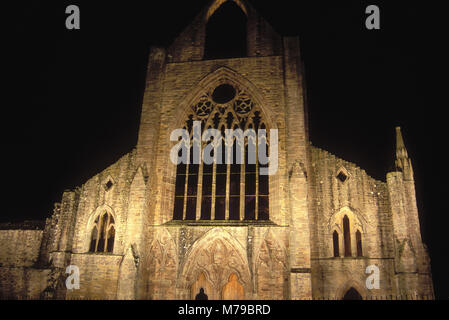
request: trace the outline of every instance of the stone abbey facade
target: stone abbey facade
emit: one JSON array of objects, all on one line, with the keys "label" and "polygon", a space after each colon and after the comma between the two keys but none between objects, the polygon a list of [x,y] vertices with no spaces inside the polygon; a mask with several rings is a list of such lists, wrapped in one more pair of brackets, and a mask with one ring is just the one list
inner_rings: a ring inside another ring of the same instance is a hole
[{"label": "stone abbey facade", "polygon": [[[360,168],[312,145],[309,140],[303,67],[297,37],[282,37],[244,0],[215,0],[201,12],[168,48],[153,47],[150,52],[138,141],[135,149],[76,189],[64,192],[51,217],[42,225],[3,226],[0,231],[0,299],[194,299],[202,287],[209,299],[307,299],[384,296],[433,296],[430,262],[421,238],[415,194],[413,171],[399,128],[397,128],[396,169],[386,174],[386,181],[376,181]],[[173,164],[169,157],[176,142],[169,139],[174,130],[184,128],[192,135],[193,121],[201,121],[201,129],[266,129],[268,146],[274,145],[269,136],[270,129],[278,131],[277,170],[273,175],[260,175],[263,164]],[[245,38],[229,37],[217,41],[214,37],[222,13],[235,12],[235,22],[244,21]],[[66,267],[77,266],[80,272],[80,289],[66,289]],[[379,288],[368,289],[366,268],[372,265],[379,267]],[[226,45],[234,50],[226,52]]]}]

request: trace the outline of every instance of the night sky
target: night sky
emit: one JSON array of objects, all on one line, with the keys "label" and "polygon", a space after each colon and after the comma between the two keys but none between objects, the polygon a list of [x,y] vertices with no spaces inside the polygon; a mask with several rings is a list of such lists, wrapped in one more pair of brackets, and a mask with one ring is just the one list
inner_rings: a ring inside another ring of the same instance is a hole
[{"label": "night sky", "polygon": [[[14,221],[44,219],[51,214],[54,202],[59,202],[63,191],[80,185],[133,149],[136,144],[149,46],[154,44],[168,46],[209,0],[189,1],[148,1],[139,3],[104,1],[24,1],[7,13],[15,19],[9,26],[5,49],[12,72],[9,77],[7,94],[12,96],[3,106],[3,169],[4,201],[10,204],[0,214],[0,221]],[[395,126],[400,125],[414,168],[423,239],[430,251],[436,295],[440,298],[449,299],[449,283],[448,242],[443,232],[449,212],[442,210],[447,186],[443,187],[441,170],[445,164],[442,156],[444,129],[443,120],[428,103],[421,89],[425,79],[420,78],[422,44],[426,38],[419,26],[421,7],[412,1],[254,1],[249,1],[282,35],[299,35],[307,80],[310,134],[313,144],[358,165],[374,178],[385,181],[385,175],[392,167],[394,160]],[[370,4],[379,5],[381,12],[381,30],[370,31],[365,28],[365,7]],[[65,29],[65,7],[71,4],[79,5],[81,12],[81,30]]]}]

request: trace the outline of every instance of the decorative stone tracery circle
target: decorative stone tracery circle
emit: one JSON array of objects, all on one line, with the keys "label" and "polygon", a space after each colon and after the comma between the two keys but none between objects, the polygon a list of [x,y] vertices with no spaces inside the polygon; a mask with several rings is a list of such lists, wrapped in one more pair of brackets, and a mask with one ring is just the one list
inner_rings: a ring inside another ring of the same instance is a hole
[{"label": "decorative stone tracery circle", "polygon": [[200,100],[193,108],[197,116],[201,118],[206,117],[211,113],[213,108],[212,103],[212,102],[208,96],[204,96],[200,98]]}]

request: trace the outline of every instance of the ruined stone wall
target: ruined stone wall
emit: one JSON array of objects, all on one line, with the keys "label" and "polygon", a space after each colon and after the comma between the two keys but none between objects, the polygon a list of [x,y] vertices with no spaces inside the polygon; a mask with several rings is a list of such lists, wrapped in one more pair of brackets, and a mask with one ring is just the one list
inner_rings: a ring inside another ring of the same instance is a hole
[{"label": "ruined stone wall", "polygon": [[[310,151],[310,173],[308,178],[310,193],[309,199],[311,234],[311,246],[313,285],[313,297],[334,297],[341,298],[350,287],[354,287],[363,296],[377,296],[389,294],[396,294],[396,286],[393,280],[394,272],[394,256],[392,215],[389,206],[389,197],[386,183],[371,178],[364,170],[325,151],[311,146]],[[367,276],[364,269],[371,264],[377,265],[380,269],[380,290],[367,290],[365,283]],[[345,215],[349,218],[351,239],[351,256],[345,258],[342,220]],[[332,236],[334,231],[338,231],[340,257],[334,257]],[[362,233],[362,257],[357,257],[356,234],[357,229]],[[346,177],[344,183],[337,177],[342,172]]]},{"label": "ruined stone wall", "polygon": [[43,232],[42,230],[0,230],[0,266],[30,267],[37,261]]},{"label": "ruined stone wall", "polygon": [[85,299],[94,300],[101,299],[112,300],[117,299],[117,290],[119,269],[120,263],[123,257],[119,255],[99,254],[73,254],[71,258],[71,264],[79,267],[80,271],[80,286],[79,290],[67,290],[66,299]]},{"label": "ruined stone wall", "polygon": [[[210,299],[221,299],[230,294],[235,299],[282,299],[341,298],[351,286],[364,296],[379,296],[407,292],[421,285],[429,289],[428,260],[421,245],[413,183],[402,181],[399,173],[390,176],[389,183],[374,180],[364,170],[325,151],[309,145],[303,72],[298,38],[280,36],[247,3],[243,8],[248,19],[248,57],[203,61],[206,22],[208,18],[224,1],[218,0],[202,11],[169,48],[151,48],[138,141],[135,149],[73,191],[66,191],[44,230],[0,230],[0,298],[39,298],[47,291],[50,297],[73,299],[192,299],[199,287],[205,287]],[[203,94],[224,83],[229,83],[245,91],[262,111],[267,130],[278,129],[278,170],[269,179],[269,221],[172,221],[173,215],[176,167],[170,160],[170,150],[176,144],[169,139],[173,130],[183,128],[191,107]],[[116,233],[113,253],[89,253],[92,227],[96,216],[105,212],[113,216]],[[61,279],[67,265],[76,265],[80,271],[80,290],[66,290]],[[380,268],[380,289],[369,292],[365,286],[365,267],[375,264]],[[349,217],[351,234],[351,256],[344,257],[343,216]],[[334,257],[332,233],[339,232],[339,257]],[[357,257],[356,230],[361,233],[363,255]],[[406,212],[416,213],[407,224]],[[243,6],[240,0],[234,0],[239,6]]]},{"label": "ruined stone wall", "polygon": [[[126,279],[131,271],[122,271],[121,267],[129,250],[134,243],[137,251],[142,251],[146,224],[143,208],[145,202],[145,180],[147,176],[145,167],[137,165],[135,159],[136,154],[135,150],[125,156],[102,172],[88,180],[80,189],[80,198],[76,218],[71,258],[70,264],[78,266],[80,270],[80,290],[67,291],[68,299],[107,299],[126,298],[125,292],[131,292],[132,298],[135,298],[134,285],[136,278],[135,273],[128,283],[121,282],[121,294],[117,291],[120,277]],[[93,221],[97,215],[108,211],[114,218],[115,232],[114,248],[112,253],[89,253],[89,248]],[[113,184],[108,188],[104,187],[109,181]],[[127,266],[126,261],[123,267]]]},{"label": "ruined stone wall", "polygon": [[[248,57],[202,61],[204,46],[204,34],[207,10],[203,11],[197,18],[174,42],[168,49],[154,48],[150,54],[149,71],[142,115],[142,124],[139,134],[138,152],[147,162],[150,157],[149,167],[152,172],[148,189],[148,212],[152,225],[161,226],[172,221],[173,213],[176,166],[169,159],[171,149],[176,143],[169,140],[172,130],[183,128],[190,108],[200,96],[224,82],[232,84],[244,90],[262,109],[268,129],[279,129],[279,161],[277,173],[270,177],[270,219],[284,231],[291,225],[300,228],[301,232],[285,232],[277,236],[285,251],[284,256],[294,255],[295,279],[295,298],[310,298],[310,258],[306,193],[306,185],[303,175],[289,180],[290,171],[295,163],[304,167],[307,160],[305,151],[307,138],[304,110],[302,68],[299,55],[299,46],[296,38],[283,39],[273,31],[266,21],[248,8]],[[150,232],[148,243],[152,251],[143,259],[151,278],[148,288],[148,297],[165,299],[173,295],[172,289],[175,282],[179,284],[180,278],[171,276],[159,264],[170,255],[168,270],[175,270],[178,274],[184,272],[185,249],[181,242],[192,245],[194,239],[183,240],[186,234],[195,234],[198,239],[205,231],[203,227],[195,226],[184,227],[171,225],[169,230],[182,230],[183,236],[173,234],[169,237],[163,232],[164,236]],[[280,284],[271,279],[273,264],[271,258],[264,263],[252,256],[248,261],[252,274],[251,297],[261,298],[290,297],[290,262],[282,257],[275,268],[283,268],[277,275],[281,276]],[[262,235],[256,235],[254,241],[259,243],[255,245],[245,246],[251,230],[268,230],[261,227],[237,227],[229,225],[221,227],[226,233],[236,233],[243,247],[241,256],[254,255],[264,241]],[[175,293],[176,297],[185,298],[191,295],[184,283]],[[299,186],[300,196],[291,201],[291,185]],[[295,234],[293,246],[288,246],[290,234]],[[162,249],[164,243],[177,249]],[[273,293],[274,288],[282,291]],[[261,269],[254,269],[261,264]]]},{"label": "ruined stone wall", "polygon": [[412,293],[432,297],[434,293],[430,268],[430,259],[426,248],[422,241],[417,206],[413,174],[406,175],[401,172],[391,172],[387,174],[387,182],[390,201],[390,205],[393,216],[394,234],[391,236],[394,243],[394,248],[396,277],[396,281],[400,294],[410,294]]},{"label": "ruined stone wall", "polygon": [[49,276],[51,271],[50,269],[38,269],[31,267],[4,266],[0,268],[0,299],[12,299],[16,300],[33,299],[42,299],[44,290],[47,288]]},{"label": "ruined stone wall", "polygon": [[[168,62],[179,62],[198,61],[203,60],[206,35],[206,26],[209,18],[224,1],[215,1],[210,7],[206,7],[201,11],[187,28],[183,30],[179,36],[175,40],[168,50],[169,58]],[[275,31],[269,23],[259,15],[249,3],[237,0],[236,3],[240,6],[247,17],[247,57],[266,56],[273,56],[282,54],[282,38]]]},{"label": "ruined stone wall", "polygon": [[[116,235],[113,254],[124,254],[124,243],[126,232],[129,195],[129,191],[133,176],[137,170],[133,160],[134,152],[124,156],[118,161],[102,172],[88,180],[80,189],[80,198],[78,208],[76,215],[75,229],[73,243],[73,253],[85,253],[89,251],[90,237],[90,225],[96,215],[109,210],[114,218],[116,229]],[[108,181],[112,181],[112,187],[106,191],[106,185]]]},{"label": "ruined stone wall", "polygon": [[39,299],[42,292],[46,287],[49,270],[43,269],[35,269],[34,266],[38,259],[43,230],[29,230],[13,229],[11,230],[0,230],[0,299]]}]

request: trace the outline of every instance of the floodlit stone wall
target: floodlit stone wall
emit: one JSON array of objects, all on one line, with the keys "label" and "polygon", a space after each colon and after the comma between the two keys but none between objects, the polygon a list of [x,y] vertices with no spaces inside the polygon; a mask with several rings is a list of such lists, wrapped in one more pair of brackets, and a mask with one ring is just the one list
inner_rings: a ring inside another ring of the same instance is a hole
[{"label": "floodlit stone wall", "polygon": [[[413,294],[433,296],[429,259],[421,238],[410,159],[402,159],[401,165],[410,167],[387,174],[386,182],[373,179],[359,167],[311,145],[308,134],[304,79],[298,37],[281,37],[245,0],[235,0],[247,16],[247,56],[242,58],[203,60],[207,19],[225,1],[217,0],[209,7],[205,8],[168,48],[151,47],[149,59],[138,140],[136,148],[74,190],[66,190],[42,229],[36,230],[0,230],[0,299],[194,299],[200,288],[204,288],[210,299],[340,299],[353,287],[362,297]],[[278,131],[278,166],[276,172],[269,176],[269,221],[200,221],[198,214],[193,221],[173,220],[176,177],[176,166],[170,160],[170,151],[176,142],[170,141],[172,130],[182,129],[193,106],[202,95],[225,83],[243,90],[259,108],[266,128]],[[379,288],[368,289],[366,267],[375,265],[379,271]],[[113,235],[110,246],[98,247],[98,234]],[[79,288],[67,288],[65,280],[78,276]],[[69,266],[80,273],[65,274]],[[107,223],[100,219],[108,217]]]}]

